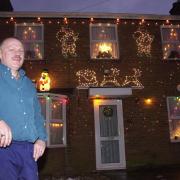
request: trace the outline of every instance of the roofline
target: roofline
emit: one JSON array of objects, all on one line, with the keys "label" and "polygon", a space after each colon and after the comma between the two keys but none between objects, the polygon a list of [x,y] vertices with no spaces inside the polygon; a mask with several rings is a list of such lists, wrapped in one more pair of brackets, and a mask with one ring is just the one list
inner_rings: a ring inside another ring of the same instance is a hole
[{"label": "roofline", "polygon": [[156,20],[180,20],[180,15],[176,16],[170,15],[164,15],[146,14],[140,14],[122,13],[108,13],[90,12],[50,12],[22,12],[18,11],[16,12],[2,12],[0,13],[0,17],[5,18],[11,17],[30,18],[35,18],[39,17],[44,18],[65,18],[63,17],[70,18],[92,18],[117,19],[117,18],[122,19],[137,19]]}]

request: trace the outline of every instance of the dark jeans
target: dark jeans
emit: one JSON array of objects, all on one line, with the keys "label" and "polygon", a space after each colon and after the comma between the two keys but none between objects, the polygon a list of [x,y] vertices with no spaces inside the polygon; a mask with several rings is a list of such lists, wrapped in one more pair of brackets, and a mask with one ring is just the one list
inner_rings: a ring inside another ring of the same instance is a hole
[{"label": "dark jeans", "polygon": [[32,143],[27,142],[13,141],[9,147],[4,148],[0,147],[0,180],[38,180],[38,173],[37,164],[34,159],[33,156],[33,147],[34,147]]}]

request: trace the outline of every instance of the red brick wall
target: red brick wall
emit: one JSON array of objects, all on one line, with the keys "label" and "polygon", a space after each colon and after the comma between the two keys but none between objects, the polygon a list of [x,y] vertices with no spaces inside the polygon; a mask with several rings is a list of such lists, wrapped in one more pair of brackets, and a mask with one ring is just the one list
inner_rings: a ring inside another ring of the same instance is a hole
[{"label": "red brick wall", "polygon": [[[170,143],[169,136],[168,117],[166,103],[166,96],[178,96],[179,92],[176,89],[177,84],[179,84],[180,70],[180,63],[176,61],[170,62],[164,62],[162,59],[162,53],[160,25],[164,22],[160,21],[148,21],[148,26],[146,21],[144,27],[149,33],[154,35],[154,40],[152,44],[152,54],[151,58],[147,57],[137,57],[137,47],[132,35],[139,26],[139,20],[122,20],[118,26],[119,45],[120,55],[120,59],[116,61],[106,60],[90,60],[89,19],[70,19],[68,26],[80,35],[77,44],[77,57],[73,57],[66,59],[62,56],[60,44],[56,38],[56,34],[63,24],[63,20],[60,18],[60,24],[56,23],[59,19],[41,19],[44,23],[44,43],[45,47],[44,52],[45,54],[44,61],[35,61],[25,62],[24,66],[30,78],[39,80],[41,69],[48,68],[52,81],[52,88],[74,88],[73,94],[69,94],[70,100],[68,104],[67,137],[67,148],[48,149],[46,154],[41,161],[41,172],[49,174],[61,174],[68,173],[89,172],[95,170],[95,143],[93,111],[92,101],[88,100],[88,91],[75,89],[78,84],[77,78],[75,74],[78,70],[88,68],[94,70],[97,74],[98,80],[102,82],[104,69],[109,69],[114,66],[120,70],[120,79],[122,82],[126,75],[132,75],[132,68],[139,68],[142,72],[142,76],[139,78],[145,89],[133,90],[133,95],[127,98],[123,99],[123,110],[125,134],[125,146],[126,152],[127,168],[142,166],[180,164],[180,154],[179,156],[180,147],[180,143]],[[0,29],[0,40],[6,37],[13,35],[14,31],[14,23],[5,24],[6,20],[1,18]],[[156,103],[151,107],[145,107],[143,103],[143,99],[149,97],[153,97]],[[16,18],[17,22],[35,21],[34,19]],[[114,20],[98,19],[94,22],[103,22],[114,23]],[[51,25],[47,22],[51,20]],[[158,26],[154,23],[158,22]],[[172,23],[179,23],[177,21]]]}]

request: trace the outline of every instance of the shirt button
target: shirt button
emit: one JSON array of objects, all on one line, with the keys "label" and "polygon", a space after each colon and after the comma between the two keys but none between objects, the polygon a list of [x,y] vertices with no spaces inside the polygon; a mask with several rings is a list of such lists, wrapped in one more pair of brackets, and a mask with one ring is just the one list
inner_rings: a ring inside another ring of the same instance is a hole
[{"label": "shirt button", "polygon": [[21,98],[20,102],[22,103],[23,101]]},{"label": "shirt button", "polygon": [[17,88],[18,92],[20,89],[21,88]]},{"label": "shirt button", "polygon": [[26,112],[22,113],[25,115],[26,115]]},{"label": "shirt button", "polygon": [[27,125],[25,125],[24,127],[26,130],[27,126]]}]

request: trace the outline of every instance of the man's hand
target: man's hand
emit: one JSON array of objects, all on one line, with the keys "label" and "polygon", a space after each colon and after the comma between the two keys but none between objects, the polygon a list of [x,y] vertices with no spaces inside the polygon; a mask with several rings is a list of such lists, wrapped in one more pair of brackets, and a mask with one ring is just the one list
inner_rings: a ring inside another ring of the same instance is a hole
[{"label": "man's hand", "polygon": [[39,156],[40,158],[43,154],[45,150],[46,145],[44,141],[41,140],[37,140],[34,144],[34,149],[33,156],[36,162],[39,158]]},{"label": "man's hand", "polygon": [[2,119],[0,122],[0,147],[4,147],[9,146],[12,140],[12,133],[10,128],[6,123],[6,121],[5,123]]}]

